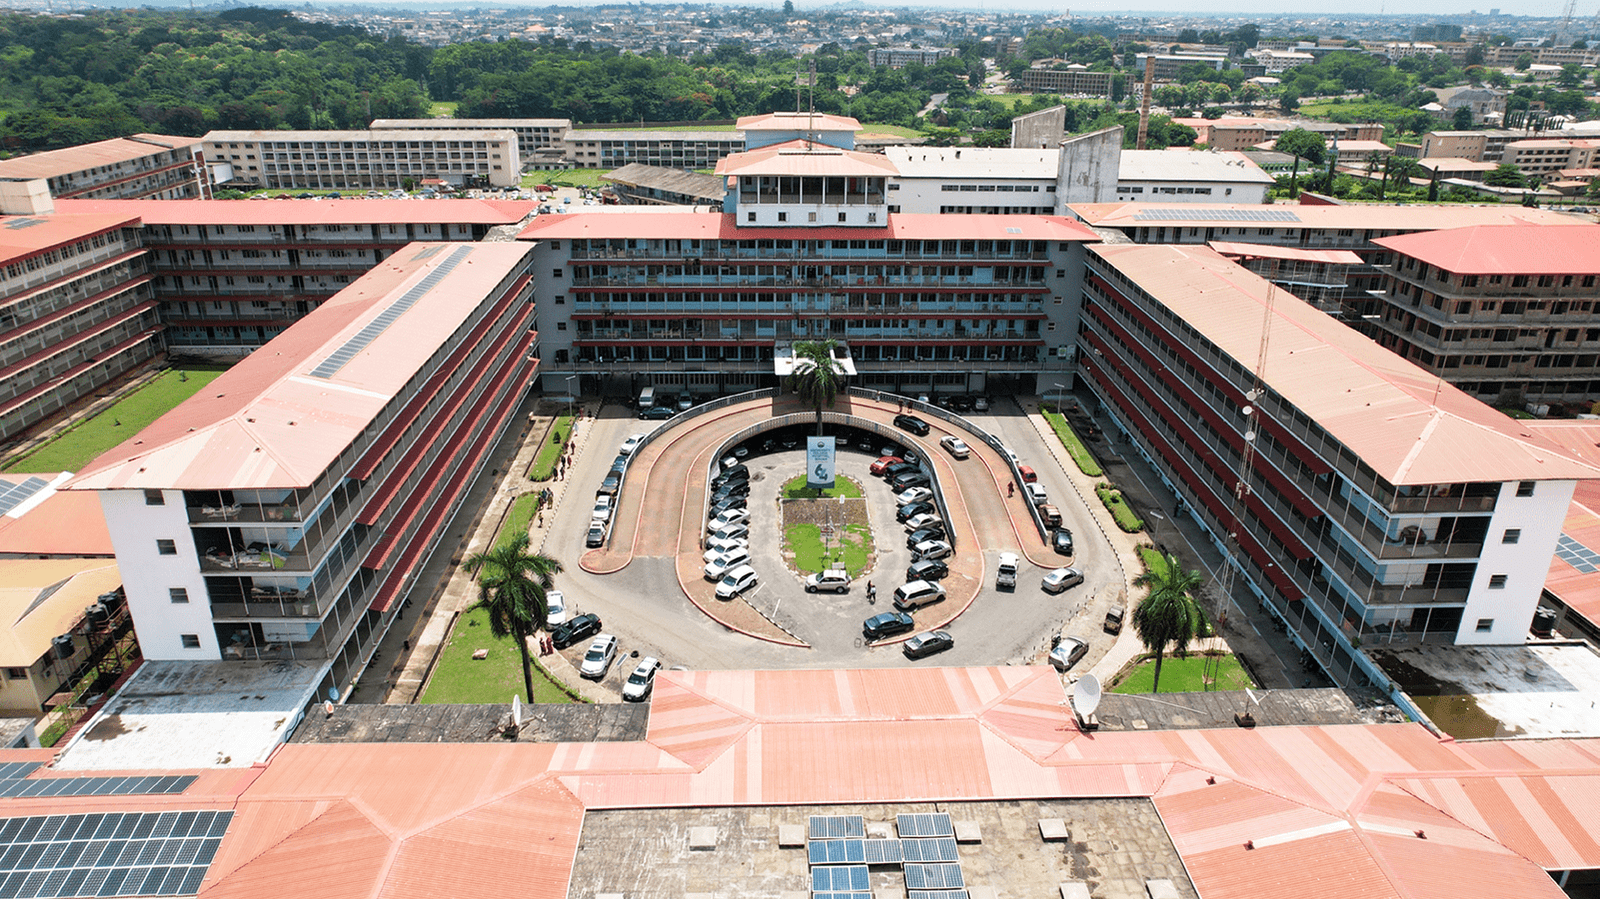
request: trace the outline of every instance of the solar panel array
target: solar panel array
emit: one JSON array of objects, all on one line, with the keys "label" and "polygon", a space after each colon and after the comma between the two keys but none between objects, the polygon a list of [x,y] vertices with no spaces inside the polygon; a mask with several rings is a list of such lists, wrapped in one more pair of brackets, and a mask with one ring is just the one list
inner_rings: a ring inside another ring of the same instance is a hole
[{"label": "solar panel array", "polygon": [[73,777],[26,779],[18,777],[0,777],[0,798],[125,795],[154,795],[183,793],[196,778],[192,775],[159,776]]},{"label": "solar panel array", "polygon": [[896,823],[898,835],[902,838],[935,837],[954,837],[952,818],[946,813],[897,814]]},{"label": "solar panel array", "polygon": [[25,777],[42,766],[37,762],[8,762],[0,764],[0,779],[21,778]]},{"label": "solar panel array", "polygon": [[8,513],[17,506],[33,496],[50,483],[46,480],[38,477],[29,477],[19,483],[14,484],[4,481],[0,481],[0,514]]},{"label": "solar panel array", "polygon": [[230,811],[172,811],[156,813],[113,813],[12,817],[0,823],[0,899],[39,899],[43,897],[105,897],[191,895],[197,893],[234,813]]},{"label": "solar panel array", "polygon": [[970,899],[968,891],[964,890],[908,890],[908,899]]},{"label": "solar panel array", "polygon": [[902,864],[904,857],[900,840],[892,839],[870,839],[864,841],[865,857],[867,864]]},{"label": "solar panel array", "polygon": [[1582,573],[1590,574],[1600,571],[1600,554],[1563,532],[1558,540],[1555,555]]},{"label": "solar panel array", "polygon": [[932,890],[963,889],[965,885],[960,865],[955,863],[913,864],[909,863],[904,866],[907,890]]},{"label": "solar panel array", "polygon": [[18,230],[39,225],[45,224],[45,219],[39,218],[18,218],[7,223],[5,227],[9,230]]},{"label": "solar panel array", "polygon": [[441,281],[472,251],[472,247],[459,247],[442,262],[330,355],[311,372],[313,377],[331,378]]},{"label": "solar panel array", "polygon": [[956,843],[953,837],[906,839],[900,841],[903,859],[906,863],[921,862],[955,862],[959,860]]},{"label": "solar panel array", "polygon": [[899,839],[867,839],[864,816],[810,816],[807,849],[812,881],[812,899],[870,899],[870,865],[901,865],[912,899],[968,899],[950,815],[943,813],[900,814],[895,818]]},{"label": "solar panel array", "polygon": [[823,840],[857,838],[865,838],[866,834],[864,817],[859,815],[843,815],[839,816],[811,816],[809,820],[809,840]]},{"label": "solar panel array", "polygon": [[809,842],[808,847],[809,864],[813,866],[823,865],[858,864],[866,864],[866,858],[863,840],[822,840]]},{"label": "solar panel array", "polygon": [[1297,213],[1284,209],[1238,209],[1194,211],[1187,208],[1144,208],[1133,216],[1133,221],[1171,221],[1194,222],[1209,221],[1232,222],[1266,222],[1297,223],[1302,222]]},{"label": "solar panel array", "polygon": [[873,899],[871,892],[817,892],[812,894],[813,899]]},{"label": "solar panel array", "polygon": [[870,880],[868,867],[864,865],[851,865],[847,866],[820,866],[811,868],[812,888],[813,893],[828,892],[870,892]]}]

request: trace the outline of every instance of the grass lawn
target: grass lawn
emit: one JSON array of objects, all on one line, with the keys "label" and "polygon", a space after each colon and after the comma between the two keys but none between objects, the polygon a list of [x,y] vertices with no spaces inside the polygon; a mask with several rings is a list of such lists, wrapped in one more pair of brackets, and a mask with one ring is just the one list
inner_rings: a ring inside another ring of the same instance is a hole
[{"label": "grass lawn", "polygon": [[221,367],[201,367],[166,371],[145,386],[125,397],[103,412],[78,424],[26,456],[9,460],[4,470],[10,472],[41,472],[78,471],[95,458],[138,432],[216,379],[225,369]]},{"label": "grass lawn", "polygon": [[[1146,570],[1166,572],[1169,568],[1166,557],[1160,552],[1150,546],[1139,546],[1138,552]],[[1195,636],[1202,638],[1213,636],[1215,632],[1211,622],[1202,607],[1200,630]]]},{"label": "grass lawn", "polygon": [[924,137],[926,133],[915,128],[890,124],[870,123],[862,123],[862,133],[885,134],[905,138]]},{"label": "grass lawn", "polygon": [[1050,424],[1065,448],[1083,473],[1091,477],[1098,477],[1104,474],[1092,455],[1066,420],[1064,416],[1057,412],[1041,409],[1042,414]]},{"label": "grass lawn", "polygon": [[530,468],[529,479],[536,481],[546,481],[553,477],[555,467],[560,459],[563,449],[570,439],[574,420],[570,415],[562,414],[557,420],[549,435]]},{"label": "grass lawn", "polygon": [[[509,703],[511,695],[520,695],[523,691],[520,655],[512,638],[496,639],[490,631],[487,612],[481,609],[474,609],[463,614],[440,658],[421,702],[426,703],[451,704]],[[548,703],[577,702],[536,665],[534,671],[535,702]],[[474,651],[485,648],[489,650],[487,659],[473,660]]]},{"label": "grass lawn", "polygon": [[1523,409],[1515,407],[1495,407],[1510,418],[1522,420],[1534,419],[1535,416]]},{"label": "grass lawn", "polygon": [[574,168],[561,169],[534,169],[522,177],[522,189],[528,189],[540,184],[547,184],[558,187],[579,187],[598,188],[610,184],[600,179],[602,175],[608,174],[613,170]]},{"label": "grass lawn", "polygon": [[496,540],[497,546],[510,544],[518,535],[526,535],[533,517],[539,507],[539,492],[522,494],[514,501],[509,514],[503,523]]},{"label": "grass lawn", "polygon": [[1128,533],[1136,533],[1144,529],[1145,524],[1127,504],[1120,490],[1105,484],[1098,484],[1095,491],[1102,502],[1112,514],[1119,528]]},{"label": "grass lawn", "polygon": [[602,130],[607,132],[622,131],[707,132],[733,132],[738,130],[736,124],[708,124],[690,123],[690,124],[661,127],[644,126],[640,127],[608,127],[601,129],[574,128],[571,132],[582,136],[585,130]]},{"label": "grass lawn", "polygon": [[871,532],[862,525],[848,525],[825,554],[818,525],[801,523],[787,527],[785,535],[785,549],[794,553],[795,567],[803,572],[812,573],[839,567],[845,568],[853,578],[864,570],[872,550]]},{"label": "grass lawn", "polygon": [[835,486],[824,490],[806,487],[806,475],[800,475],[787,481],[783,486],[780,494],[782,498],[793,499],[836,498],[841,496],[849,498],[860,498],[864,495],[860,485],[844,477],[836,477]]},{"label": "grass lawn", "polygon": [[[1218,656],[1192,655],[1182,659],[1170,655],[1162,661],[1161,693],[1203,692],[1209,689],[1215,691],[1236,691],[1255,686],[1231,653]],[[1153,658],[1128,671],[1112,689],[1113,694],[1149,694],[1153,684],[1155,664]],[[1209,688],[1205,682],[1207,662],[1211,663],[1211,675],[1217,679]]]},{"label": "grass lawn", "polygon": [[436,101],[431,103],[427,115],[432,118],[453,117],[460,103],[453,101]]}]

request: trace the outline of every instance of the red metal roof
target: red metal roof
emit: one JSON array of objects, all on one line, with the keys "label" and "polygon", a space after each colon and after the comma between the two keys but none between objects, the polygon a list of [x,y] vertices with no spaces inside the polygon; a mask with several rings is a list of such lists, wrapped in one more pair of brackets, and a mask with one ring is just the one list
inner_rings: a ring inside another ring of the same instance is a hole
[{"label": "red metal roof", "polygon": [[642,215],[596,212],[540,216],[519,234],[520,240],[613,238],[730,240],[749,239],[804,239],[827,240],[871,239],[1099,241],[1099,237],[1080,223],[1061,216],[955,214],[887,214],[887,223],[881,227],[739,227],[733,213],[666,212]]},{"label": "red metal roof", "polygon": [[1451,273],[1489,275],[1529,275],[1552,274],[1592,275],[1600,272],[1600,225],[1586,224],[1573,226],[1487,225],[1402,235],[1377,239],[1375,243]]},{"label": "red metal roof", "polygon": [[[1600,573],[1580,571],[1559,555],[1552,555],[1544,588],[1574,612],[1596,626],[1600,626]],[[1594,551],[1600,551],[1600,508],[1576,496],[1568,508],[1561,533]]]},{"label": "red metal roof", "polygon": [[1266,244],[1212,241],[1208,245],[1223,255],[1231,258],[1242,257],[1261,258],[1348,265],[1360,264],[1363,260],[1356,253],[1345,250],[1330,250],[1306,249]]},{"label": "red metal roof", "polygon": [[[98,496],[89,493],[50,490],[48,496],[36,505],[25,503],[0,517],[0,554],[39,555],[115,556]],[[16,484],[35,476],[51,481],[58,477],[57,472],[35,475],[8,473],[0,476],[0,483]]]},{"label": "red metal roof", "polygon": [[1586,221],[1565,213],[1512,206],[1429,205],[1425,204],[1386,205],[1224,204],[1132,202],[1071,205],[1071,212],[1093,226],[1123,229],[1138,227],[1201,227],[1238,228],[1240,234],[1257,229],[1349,229],[1359,234],[1369,230],[1410,232],[1493,224],[1585,225]]},{"label": "red metal roof", "polygon": [[718,161],[714,171],[721,176],[762,175],[835,176],[887,177],[898,174],[898,169],[886,156],[843,149],[807,140],[792,140],[752,150],[729,155]]},{"label": "red metal roof", "polygon": [[0,160],[0,178],[10,179],[52,178],[102,166],[129,161],[180,148],[198,149],[203,139],[152,134],[136,134],[129,138],[116,138],[73,147],[41,152],[6,160]]},{"label": "red metal roof", "polygon": [[517,223],[538,208],[538,201],[509,201],[505,200],[388,198],[352,199],[283,199],[268,201],[186,199],[182,200],[56,200],[57,214],[91,212],[141,218],[146,225],[241,225],[396,224],[478,224],[494,226]]},{"label": "red metal roof", "polygon": [[741,131],[764,130],[785,131],[861,131],[862,127],[856,118],[822,113],[775,112],[766,114],[744,116],[737,119],[735,127]]},{"label": "red metal roof", "polygon": [[109,211],[99,211],[89,214],[54,214],[39,216],[0,216],[0,266],[62,245],[76,242],[95,235],[123,227],[138,227],[137,215]]}]

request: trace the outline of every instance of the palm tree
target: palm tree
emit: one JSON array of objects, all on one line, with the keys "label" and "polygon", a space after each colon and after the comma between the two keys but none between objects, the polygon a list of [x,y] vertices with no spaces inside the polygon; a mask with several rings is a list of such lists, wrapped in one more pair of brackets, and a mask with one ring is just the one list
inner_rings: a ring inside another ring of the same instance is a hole
[{"label": "palm tree", "polygon": [[563,571],[558,561],[539,553],[530,553],[527,534],[523,534],[508,543],[499,543],[486,552],[476,553],[466,560],[468,566],[481,566],[479,574],[479,599],[475,607],[487,610],[492,634],[498,638],[513,637],[521,654],[527,701],[533,702],[532,664],[526,640],[534,633],[544,627],[547,621],[546,591],[553,587],[553,576]]},{"label": "palm tree", "polygon": [[1185,569],[1172,553],[1162,553],[1162,564],[1150,566],[1134,581],[1135,585],[1149,587],[1149,592],[1133,611],[1133,624],[1141,642],[1154,653],[1156,662],[1152,692],[1158,692],[1162,663],[1167,645],[1172,644],[1181,656],[1192,639],[1203,630],[1202,612],[1192,595],[1203,584],[1203,576],[1198,572]]},{"label": "palm tree", "polygon": [[794,368],[788,379],[788,386],[796,392],[802,400],[815,408],[819,434],[821,430],[821,413],[824,405],[832,407],[836,396],[844,385],[844,372],[834,356],[837,342],[831,338],[820,341],[802,341],[794,344],[795,363]]}]

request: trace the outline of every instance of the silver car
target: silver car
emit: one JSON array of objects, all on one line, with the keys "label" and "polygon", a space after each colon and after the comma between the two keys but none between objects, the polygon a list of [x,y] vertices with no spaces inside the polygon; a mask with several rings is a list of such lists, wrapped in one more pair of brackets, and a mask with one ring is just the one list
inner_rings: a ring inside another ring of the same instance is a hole
[{"label": "silver car", "polygon": [[599,680],[604,678],[616,656],[618,647],[616,637],[608,634],[600,634],[590,645],[580,666],[580,675],[586,679]]},{"label": "silver car", "polygon": [[660,661],[653,657],[644,657],[623,684],[622,697],[625,701],[639,702],[647,698],[651,693],[655,677],[661,667]]}]

